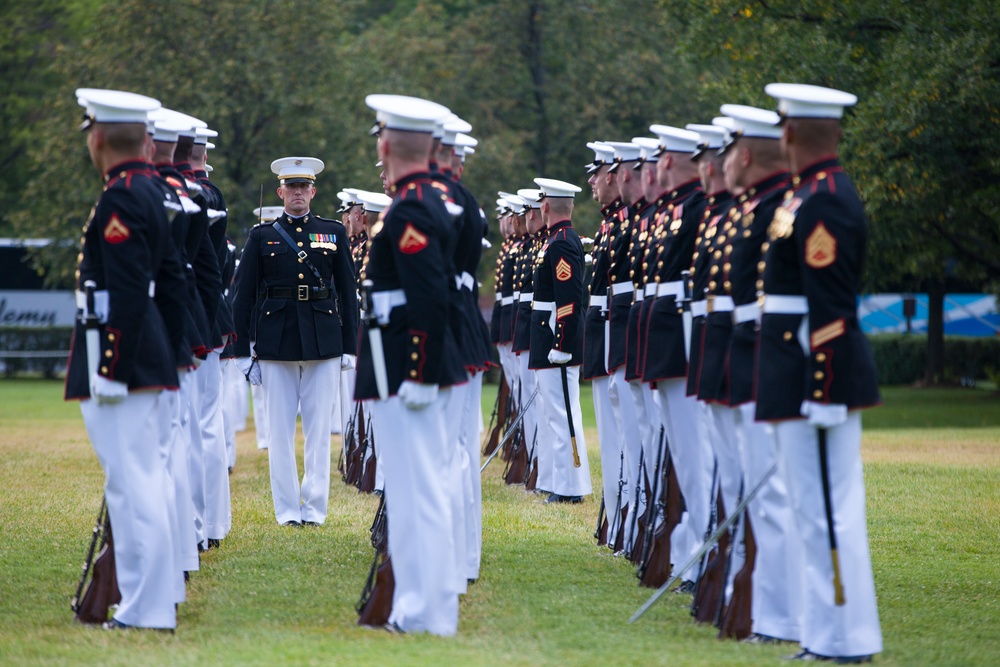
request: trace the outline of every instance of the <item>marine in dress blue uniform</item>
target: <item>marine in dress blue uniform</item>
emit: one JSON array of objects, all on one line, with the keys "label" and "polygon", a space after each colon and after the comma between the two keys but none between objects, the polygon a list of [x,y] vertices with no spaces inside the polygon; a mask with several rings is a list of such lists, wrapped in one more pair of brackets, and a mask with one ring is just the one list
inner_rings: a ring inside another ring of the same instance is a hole
[{"label": "marine in dress blue uniform", "polygon": [[[461,359],[453,355],[456,348],[450,315],[455,292],[454,245],[457,239],[454,217],[456,204],[437,186],[428,166],[434,126],[450,112],[445,107],[419,98],[391,95],[368,95],[366,104],[376,110],[379,155],[393,192],[393,202],[370,234],[367,278],[373,282],[373,311],[381,328],[389,397],[371,403],[379,431],[381,461],[384,469],[389,548],[395,582],[390,625],[400,631],[452,635],[458,630],[458,596],[464,588],[463,569],[457,561],[450,481],[458,446],[449,436],[446,411],[452,386],[468,379]],[[372,351],[366,325],[359,356],[356,399],[378,398]]]},{"label": "marine in dress blue uniform", "polygon": [[[571,222],[573,197],[580,187],[552,179],[536,178],[535,182],[542,191],[542,216],[549,233],[535,260],[529,367],[536,372],[540,403],[540,421],[546,425],[552,444],[553,470],[550,495],[545,502],[580,502],[592,489],[579,401],[579,372],[582,361],[582,337],[584,281],[583,273],[584,257],[582,243]],[[574,422],[575,443],[571,439],[569,418]]]},{"label": "marine in dress blue uniform", "polygon": [[[323,166],[319,159],[294,157],[276,160],[271,166],[282,186],[277,191],[284,202],[284,211],[273,223],[257,225],[250,230],[236,278],[236,294],[233,307],[236,332],[235,352],[244,373],[264,386],[267,413],[272,496],[277,522],[284,525],[322,524],[326,518],[329,492],[332,401],[338,400],[340,366],[352,364],[356,351],[358,320],[356,286],[346,229],[340,222],[322,218],[311,212],[309,204],[315,192],[314,179]],[[297,412],[300,406],[305,439],[303,480],[300,487],[295,460],[294,438]],[[254,357],[251,362],[250,339],[255,341]],[[259,363],[259,380],[254,374]]]},{"label": "marine in dress blue uniform", "polygon": [[[67,371],[65,399],[79,399],[86,428],[105,474],[105,496],[114,534],[116,572],[122,599],[106,628],[135,627],[173,629],[176,625],[176,579],[180,574],[173,549],[166,463],[170,431],[161,391],[178,389],[177,356],[184,334],[184,279],[179,255],[172,241],[164,195],[146,160],[148,144],[146,132],[147,113],[161,106],[157,100],[119,91],[77,89],[76,96],[86,111],[84,127],[93,164],[105,178],[105,188],[84,227],[77,276],[78,289],[83,290],[90,280],[97,284],[93,313],[100,321],[95,349],[88,349],[84,324],[75,326]],[[80,291],[76,300],[81,311],[90,307]]]},{"label": "marine in dress blue uniform", "polygon": [[[785,126],[781,142],[793,173],[792,189],[767,230],[770,246],[765,257],[763,310],[757,376],[757,418],[775,423],[780,455],[785,466],[795,520],[803,551],[801,646],[798,658],[832,657],[842,661],[863,661],[883,649],[866,530],[864,483],[860,452],[861,436],[860,409],[880,403],[873,355],[858,323],[856,301],[864,269],[868,231],[862,204],[837,155],[843,109],[856,103],[857,97],[840,91],[798,84],[769,84],[764,90],[778,101]],[[837,549],[832,549],[826,512],[831,512]],[[844,599],[838,600],[833,586],[839,573]]]}]

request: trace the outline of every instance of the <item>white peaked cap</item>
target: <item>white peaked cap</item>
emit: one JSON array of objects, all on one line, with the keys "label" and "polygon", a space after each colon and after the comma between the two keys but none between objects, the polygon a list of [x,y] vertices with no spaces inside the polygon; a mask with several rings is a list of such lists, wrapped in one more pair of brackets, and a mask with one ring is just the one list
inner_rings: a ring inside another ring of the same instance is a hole
[{"label": "white peaked cap", "polygon": [[625,162],[631,162],[639,159],[641,151],[638,145],[630,142],[603,142],[613,148],[614,152],[614,163],[609,171],[613,172],[617,171],[618,165]]},{"label": "white peaked cap", "polygon": [[730,104],[725,104],[720,107],[720,112],[731,119],[734,124],[734,134],[738,137],[780,139],[782,132],[780,125],[780,116],[773,111],[758,108],[744,105]]},{"label": "white peaked cap", "polygon": [[727,129],[718,125],[688,124],[685,128],[698,134],[700,147],[716,149],[722,147],[728,133]]},{"label": "white peaked cap", "polygon": [[80,88],[75,91],[78,103],[85,108],[84,123],[81,129],[86,129],[93,123],[146,123],[149,113],[162,107],[160,102],[153,98],[124,91],[87,88]]},{"label": "white peaked cap", "polygon": [[308,157],[288,157],[275,160],[271,164],[271,169],[278,177],[282,184],[298,182],[314,182],[317,174],[323,171],[325,165],[320,159]]},{"label": "white peaked cap", "polygon": [[656,162],[658,159],[660,143],[658,139],[654,139],[646,137],[633,137],[631,142],[639,146],[640,150],[640,162]]},{"label": "white peaked cap", "polygon": [[205,142],[206,150],[209,150],[217,148],[216,147],[215,143],[209,142]]},{"label": "white peaked cap", "polygon": [[207,144],[209,138],[214,138],[218,136],[218,132],[206,127],[195,128],[195,137],[194,144]]},{"label": "white peaked cap", "polygon": [[834,89],[805,84],[779,83],[772,83],[765,86],[765,93],[778,100],[778,113],[784,118],[829,118],[838,119],[842,118],[845,107],[856,105],[858,99],[855,95]]},{"label": "white peaked cap", "polygon": [[648,129],[659,137],[659,153],[670,152],[692,153],[697,150],[700,137],[697,132],[693,132],[689,130],[660,124],[653,124]]},{"label": "white peaked cap", "polygon": [[595,159],[587,165],[587,173],[592,173],[597,170],[603,165],[610,164],[614,161],[614,148],[605,142],[596,141],[586,143],[587,147],[595,153]]},{"label": "white peaked cap", "polygon": [[543,178],[535,178],[534,181],[543,192],[544,197],[559,198],[574,198],[576,193],[583,191],[580,187],[567,182],[553,179]]},{"label": "white peaked cap", "polygon": [[541,202],[543,195],[542,190],[534,189],[519,189],[517,192],[518,196],[522,199],[527,207],[535,209],[539,209],[541,206]]},{"label": "white peaked cap", "polygon": [[524,213],[526,203],[519,195],[509,194],[503,197],[506,202],[507,202],[508,206],[515,214],[520,215]]},{"label": "white peaked cap", "polygon": [[205,166],[205,168],[206,172],[210,173],[214,171],[214,168],[210,165],[206,163],[204,166]]},{"label": "white peaked cap", "polygon": [[345,208],[347,207],[361,204],[360,195],[362,191],[354,188],[347,188],[337,193],[337,197],[341,201]]},{"label": "white peaked cap", "polygon": [[380,212],[389,206],[392,202],[392,198],[382,193],[378,193],[365,191],[360,191],[357,196],[361,199],[365,211]]},{"label": "white peaked cap", "polygon": [[372,129],[372,133],[376,134],[383,129],[389,129],[430,133],[434,132],[437,121],[447,116],[450,112],[446,107],[431,101],[419,98],[399,95],[376,94],[365,97],[365,104],[376,111],[376,124]]},{"label": "white peaked cap", "polygon": [[283,206],[265,206],[263,207],[255,208],[253,212],[253,216],[260,218],[261,221],[272,221],[280,217],[283,211]]},{"label": "white peaked cap", "polygon": [[168,120],[157,120],[152,122],[154,127],[153,136],[154,141],[170,143],[176,143],[181,132],[187,129],[187,125],[179,122]]},{"label": "white peaked cap", "polygon": [[442,124],[442,134],[440,138],[442,144],[453,146],[457,145],[457,138],[460,134],[472,132],[472,125],[453,114]]},{"label": "white peaked cap", "polygon": [[150,114],[150,117],[157,121],[170,121],[178,125],[185,126],[185,129],[180,132],[180,136],[186,136],[195,137],[197,128],[207,128],[207,123],[190,115],[167,108],[161,108]]}]

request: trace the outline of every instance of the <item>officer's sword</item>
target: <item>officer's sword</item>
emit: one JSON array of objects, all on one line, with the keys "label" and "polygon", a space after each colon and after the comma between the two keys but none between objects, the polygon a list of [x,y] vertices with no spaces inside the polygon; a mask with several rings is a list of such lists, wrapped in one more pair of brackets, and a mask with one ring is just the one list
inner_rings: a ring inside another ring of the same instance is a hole
[{"label": "officer's sword", "polygon": [[689,270],[681,271],[683,293],[681,301],[682,309],[682,319],[685,355],[689,359],[690,353],[692,330],[692,320],[691,307],[692,295],[690,281],[691,274]]},{"label": "officer's sword", "polygon": [[573,463],[574,467],[579,468],[581,464],[576,439],[573,413],[572,413],[568,382],[568,374],[566,366],[562,365],[560,368],[563,392],[568,424],[572,447]]},{"label": "officer's sword", "polygon": [[85,299],[84,310],[81,316],[81,322],[87,330],[85,334],[88,372],[88,381],[97,373],[100,356],[100,322],[96,312],[95,302],[96,282],[88,279],[84,284]]},{"label": "officer's sword", "polygon": [[386,400],[389,394],[381,327],[374,312],[372,294],[373,282],[365,279],[362,283],[362,306],[365,313],[364,322],[368,331],[369,341],[373,367],[378,395],[381,400]]},{"label": "officer's sword", "polygon": [[696,553],[665,583],[637,610],[629,620],[629,623],[634,623],[675,583],[695,564],[709,551],[737,519],[777,470],[777,462],[764,473],[751,491],[724,520]]}]

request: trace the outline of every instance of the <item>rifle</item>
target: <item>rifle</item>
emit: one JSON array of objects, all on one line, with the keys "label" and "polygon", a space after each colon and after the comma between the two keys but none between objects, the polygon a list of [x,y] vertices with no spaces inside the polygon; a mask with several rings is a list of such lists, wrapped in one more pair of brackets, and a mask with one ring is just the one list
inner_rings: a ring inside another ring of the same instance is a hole
[{"label": "rifle", "polygon": [[[724,615],[727,604],[726,595],[725,593],[730,574],[732,570],[733,559],[736,553],[737,539],[741,525],[741,518],[746,518],[747,512],[745,511],[739,514],[734,522],[729,536],[730,540],[722,582],[722,589],[720,593],[716,618],[713,624],[721,630]],[[743,481],[741,482],[737,505],[742,500],[744,489]],[[722,638],[721,633],[718,637]]]},{"label": "rifle", "polygon": [[749,636],[752,631],[752,576],[755,565],[756,555],[756,545],[748,510],[743,511],[745,555],[745,562],[740,571],[735,575],[733,585],[733,592],[721,623],[718,638],[732,638],[740,640]]},{"label": "rifle", "polygon": [[338,462],[338,470],[341,474],[342,480],[347,482],[347,476],[346,463],[348,456],[348,452],[352,451],[356,443],[356,432],[355,432],[358,416],[361,410],[361,402],[359,401],[356,405],[354,410],[346,425],[346,430],[344,437]]},{"label": "rifle", "polygon": [[656,523],[663,506],[659,496],[661,490],[660,485],[662,474],[662,457],[664,446],[664,428],[661,424],[658,440],[657,459],[653,474],[652,494],[648,497],[645,518],[645,524],[646,528],[642,548],[641,557],[639,558],[636,576],[641,580],[648,564],[650,553],[652,549]]},{"label": "rifle", "polygon": [[367,442],[367,433],[366,424],[361,407],[359,402],[359,415],[358,432],[357,437],[354,441],[354,447],[348,454],[346,470],[346,477],[345,482],[349,485],[357,487],[360,482],[362,472],[364,449]]},{"label": "rifle", "polygon": [[491,427],[490,431],[490,435],[483,450],[483,455],[488,456],[492,455],[498,445],[505,420],[506,420],[507,406],[510,390],[509,386],[506,381],[505,372],[501,370],[498,392],[494,407],[493,413],[490,423]]},{"label": "rifle", "polygon": [[[372,451],[371,456],[366,459],[364,454],[362,457],[363,472],[358,486],[359,492],[366,493],[372,493],[375,489],[375,482],[377,467],[377,459],[374,447],[374,443],[370,443],[370,447]],[[372,439],[374,436],[371,429],[371,416],[369,416],[366,432],[367,439]]]},{"label": "rifle", "polygon": [[394,589],[394,578],[388,552],[387,535],[388,531],[385,494],[382,495],[371,530],[372,544],[375,549],[375,555],[361,596],[355,608],[359,615],[358,624],[367,626],[380,627],[387,623],[392,609],[392,600]]},{"label": "rifle", "polygon": [[644,451],[640,447],[640,453],[638,465],[638,474],[635,486],[634,498],[632,510],[632,520],[630,528],[630,533],[631,541],[630,548],[626,548],[626,556],[632,562],[632,553],[635,549],[638,540],[636,535],[638,524],[639,505],[641,497],[641,491],[645,485],[644,456]]},{"label": "rifle", "polygon": [[482,473],[488,465],[503,449],[508,441],[513,435],[523,419],[524,411],[531,405],[538,393],[538,387],[530,396],[523,409],[518,415],[509,429],[481,467],[480,472]]},{"label": "rifle", "polygon": [[[710,556],[705,571],[699,579],[691,610],[691,614],[698,623],[715,622],[718,615],[721,602],[724,597],[726,584],[725,577],[727,554],[730,546],[731,536],[728,531],[721,534],[714,556]],[[717,512],[717,519],[724,522],[727,516],[720,489],[716,494]]]},{"label": "rifle", "polygon": [[102,496],[102,501],[98,516],[95,525],[92,530],[92,538],[82,569],[81,577],[75,594],[71,602],[71,610],[77,612],[79,608],[79,603],[93,560],[97,543],[101,539],[104,522],[104,517],[106,509],[106,498]]},{"label": "rifle", "polygon": [[511,454],[504,475],[504,480],[507,485],[524,484],[527,473],[528,461],[523,426],[523,422],[517,429],[511,447]]},{"label": "rifle", "polygon": [[669,588],[686,574],[688,570],[704,556],[727,530],[735,520],[736,516],[745,509],[756,496],[770,478],[777,470],[777,464],[773,464],[761,477],[750,492],[737,506],[730,515],[721,523],[713,534],[708,537],[700,549],[680,568],[676,570],[675,574],[654,593],[630,618],[629,623],[633,623],[641,617]]},{"label": "rifle", "polygon": [[101,545],[97,558],[93,561],[91,571],[91,580],[79,602],[75,598],[73,608],[77,621],[87,624],[100,624],[107,621],[109,608],[122,600],[118,586],[115,565],[113,540],[109,515],[106,506],[106,502],[102,502],[103,525]]},{"label": "rifle", "polygon": [[625,484],[624,473],[624,448],[620,452],[620,464],[617,499],[615,505],[617,509],[612,528],[617,525],[616,538],[611,548],[614,553],[618,553],[624,550],[624,528],[627,517],[628,510],[627,505],[622,506],[623,489]]},{"label": "rifle", "polygon": [[653,548],[640,581],[640,585],[651,588],[656,588],[669,578],[671,561],[672,532],[680,522],[682,514],[682,499],[676,475],[676,469],[672,463],[672,458],[668,453],[664,475],[665,495],[665,513],[664,520],[656,529],[653,540]]},{"label": "rifle", "polygon": [[530,466],[527,478],[525,482],[525,491],[535,491],[537,487],[538,465],[538,459],[536,455],[537,447],[537,425],[533,434],[532,442],[533,444],[529,456]]},{"label": "rifle", "polygon": [[597,524],[593,536],[597,541],[598,546],[602,546],[607,543],[608,527],[608,522],[605,513],[606,509],[604,496],[602,493],[602,498],[597,519]]}]

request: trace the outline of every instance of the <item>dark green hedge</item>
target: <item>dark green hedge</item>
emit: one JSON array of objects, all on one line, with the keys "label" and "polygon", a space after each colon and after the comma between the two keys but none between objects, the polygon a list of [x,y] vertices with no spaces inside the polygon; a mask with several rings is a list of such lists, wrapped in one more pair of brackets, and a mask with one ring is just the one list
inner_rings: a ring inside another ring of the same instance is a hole
[{"label": "dark green hedge", "polygon": [[55,356],[33,357],[7,357],[0,354],[0,361],[3,365],[3,373],[10,378],[20,372],[39,372],[48,377],[52,377],[65,368],[72,334],[72,327],[40,328],[28,328],[0,327],[0,352],[57,352],[66,353]]},{"label": "dark green hedge", "polygon": [[[869,336],[878,371],[879,381],[882,385],[909,384],[924,378],[927,354],[927,335],[905,334],[878,334]],[[956,336],[945,336],[945,378],[955,380],[970,378],[976,380],[990,379],[1000,373],[1000,337],[991,338]]]}]

